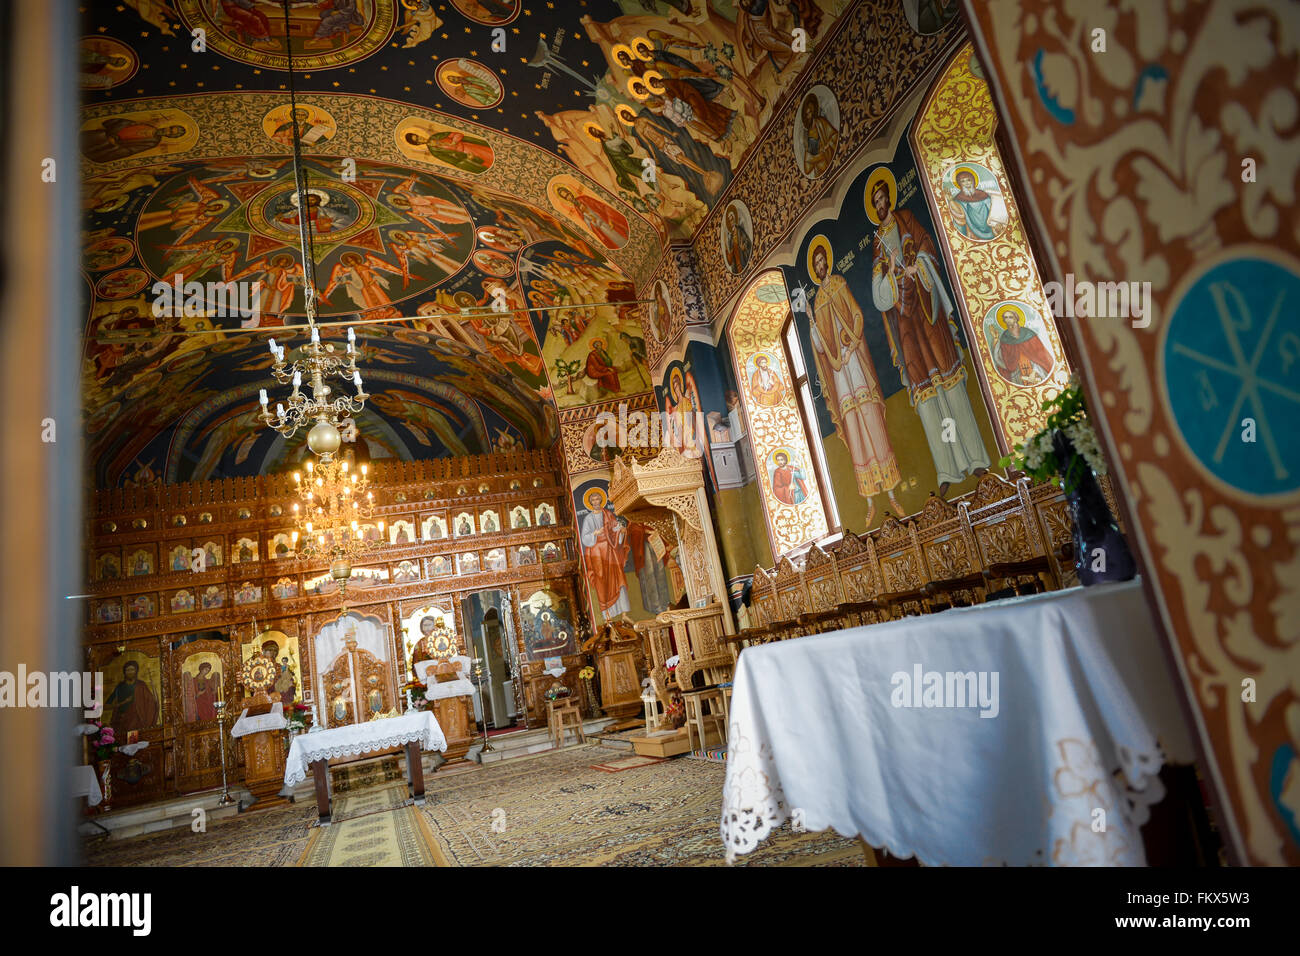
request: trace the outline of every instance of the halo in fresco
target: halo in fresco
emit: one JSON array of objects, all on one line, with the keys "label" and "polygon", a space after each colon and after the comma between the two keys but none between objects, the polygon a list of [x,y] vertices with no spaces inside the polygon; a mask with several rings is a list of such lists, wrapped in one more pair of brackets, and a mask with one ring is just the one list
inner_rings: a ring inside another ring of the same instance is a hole
[{"label": "halo in fresco", "polygon": [[863,195],[864,209],[869,220],[876,226],[880,225],[879,216],[872,201],[872,193],[882,182],[888,191],[889,204],[891,209],[897,208],[897,185],[894,175],[888,166],[880,166],[871,173],[865,185]]},{"label": "halo in fresco", "polygon": [[505,277],[511,275],[515,270],[514,262],[509,258],[499,253],[489,249],[476,251],[472,258],[474,265],[486,274],[496,277]]},{"label": "halo in fresco", "polygon": [[80,38],[79,80],[82,90],[108,90],[123,84],[135,74],[139,65],[138,57],[130,47],[114,38],[92,36]]},{"label": "halo in fresco", "polygon": [[1055,364],[1047,331],[1041,316],[1033,306],[1018,300],[1005,300],[994,305],[986,314],[982,323],[983,333],[988,344],[994,367],[1001,378],[1013,385],[1030,386],[1042,384],[1050,375]]},{"label": "halo in fresco", "polygon": [[[374,225],[377,209],[368,196],[354,186],[344,183],[331,182],[323,185],[314,185],[307,190],[308,218],[312,223],[316,240],[325,243],[346,241]],[[246,211],[248,223],[254,231],[272,239],[281,240],[286,236],[296,239],[299,235],[302,201],[292,181],[283,181],[257,194],[249,203]]]},{"label": "halo in fresco", "polygon": [[496,159],[494,149],[484,137],[459,130],[443,124],[410,116],[398,124],[394,134],[397,147],[406,156],[414,161],[428,163],[473,174],[480,174],[490,169]]},{"label": "halo in fresco", "polygon": [[627,243],[630,232],[630,227],[627,218],[612,206],[597,197],[570,175],[562,174],[555,177],[548,183],[547,194],[554,208],[567,218],[580,225],[606,249],[617,250]]},{"label": "halo in fresco", "polygon": [[793,135],[793,150],[797,167],[804,176],[810,179],[818,179],[828,171],[834,159],[840,139],[840,128],[841,120],[839,106],[834,94],[828,87],[819,84],[808,90],[801,99],[799,108],[796,112]]},{"label": "halo in fresco", "polygon": [[[289,45],[295,70],[323,70],[355,64],[383,47],[394,32],[396,5],[389,0],[334,0],[330,3],[289,3]],[[215,2],[208,0],[177,0],[175,7],[190,34],[201,27],[206,32],[208,48],[237,61],[265,69],[287,70],[288,58],[285,53],[285,23],[282,4]]]},{"label": "halo in fresco", "polygon": [[[451,0],[452,6],[467,18],[477,23],[488,25],[501,25],[513,21],[518,15],[522,4],[521,0]],[[402,0],[404,5],[409,5],[413,0]]]},{"label": "halo in fresco", "polygon": [[504,98],[504,86],[491,69],[476,61],[466,58],[458,58],[441,62],[435,72],[435,80],[443,93],[460,105],[476,110],[490,109],[498,105]]},{"label": "halo in fresco", "polygon": [[[337,132],[337,124],[332,114],[318,106],[299,103],[296,108],[299,135],[303,145],[308,147],[331,140]],[[263,117],[262,128],[271,140],[288,149],[292,149],[294,128],[288,103],[274,108]]]},{"label": "halo in fresco", "polygon": [[834,258],[832,247],[828,238],[823,234],[818,234],[809,244],[806,259],[807,273],[814,282],[819,282],[818,273],[815,267],[815,254],[819,249],[823,252],[828,270],[833,266]]},{"label": "halo in fresco", "polygon": [[733,275],[743,273],[748,266],[753,250],[753,226],[750,212],[744,202],[734,199],[726,208],[720,222],[720,242],[724,264]]},{"label": "halo in fresco", "polygon": [[95,290],[97,296],[104,299],[119,299],[133,295],[141,290],[150,280],[149,276],[144,270],[133,268],[116,271],[108,274],[101,278],[96,285]]},{"label": "halo in fresco", "polygon": [[957,13],[957,0],[902,0],[902,6],[909,25],[917,34],[930,35],[940,32]]},{"label": "halo in fresco", "polygon": [[959,162],[946,169],[942,175],[942,186],[945,192],[946,211],[957,234],[974,241],[991,241],[1001,234],[1008,220],[1008,211],[998,179],[987,167],[975,162]]},{"label": "halo in fresco", "polygon": [[799,453],[788,446],[781,446],[770,452],[766,460],[769,478],[775,500],[781,505],[795,507],[800,505],[808,498],[808,485],[810,478]]}]

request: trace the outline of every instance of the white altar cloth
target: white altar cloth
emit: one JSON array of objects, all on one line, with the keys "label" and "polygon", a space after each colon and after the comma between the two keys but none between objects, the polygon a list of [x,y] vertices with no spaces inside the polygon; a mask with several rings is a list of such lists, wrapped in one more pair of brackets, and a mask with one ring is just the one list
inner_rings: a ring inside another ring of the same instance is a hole
[{"label": "white altar cloth", "polygon": [[230,732],[231,738],[237,738],[264,730],[284,730],[288,725],[288,721],[283,715],[283,706],[281,702],[274,702],[269,712],[259,715],[249,716],[247,707],[242,711],[240,716],[233,725]]},{"label": "white altar cloth", "polygon": [[466,656],[457,656],[450,659],[458,665],[458,677],[454,680],[439,683],[431,672],[433,667],[443,662],[435,659],[418,662],[415,666],[416,677],[426,685],[426,700],[430,701],[459,696],[475,696],[475,687],[466,677],[472,660]]},{"label": "white altar cloth", "polygon": [[314,734],[300,734],[293,739],[287,759],[284,781],[286,787],[292,787],[306,778],[314,761],[353,756],[404,745],[410,742],[419,742],[422,750],[446,751],[446,739],[431,711],[417,711],[400,716],[333,728]]},{"label": "white altar cloth", "polygon": [[[751,850],[796,810],[804,828],[855,836],[900,858],[915,856],[925,865],[1144,865],[1140,827],[1165,791],[1156,776],[1165,762],[1190,763],[1194,752],[1139,580],[1027,597],[749,648],[741,653],[735,674],[721,832],[729,861]],[[975,697],[985,690],[984,707],[962,698],[972,679],[948,679],[948,674],[974,674]],[[913,690],[918,672],[943,674],[942,686],[925,676]],[[1105,831],[1095,832],[1096,810],[1105,811]]]},{"label": "white altar cloth", "polygon": [[72,768],[72,796],[77,797],[86,796],[89,806],[98,806],[102,801],[103,796],[99,780],[94,768],[88,765],[77,765]]}]

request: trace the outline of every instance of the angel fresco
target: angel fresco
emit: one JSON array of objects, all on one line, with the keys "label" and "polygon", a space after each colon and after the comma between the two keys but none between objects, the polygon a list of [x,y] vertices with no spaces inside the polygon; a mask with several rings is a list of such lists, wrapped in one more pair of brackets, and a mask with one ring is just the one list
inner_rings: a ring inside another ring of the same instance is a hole
[{"label": "angel fresco", "polygon": [[137,226],[137,234],[165,227],[179,233],[174,240],[175,245],[183,244],[227,213],[231,206],[230,201],[222,198],[219,193],[190,175],[186,180],[193,195],[192,199],[182,195],[174,196],[164,200],[165,209],[152,209],[141,214]]},{"label": "angel fresco", "polygon": [[177,243],[161,246],[169,254],[164,267],[167,276],[180,274],[182,283],[197,278],[219,267],[222,280],[229,281],[234,272],[240,244],[235,238],[224,237],[186,244]]},{"label": "angel fresco", "polygon": [[254,275],[262,284],[262,294],[261,305],[265,323],[265,315],[281,316],[287,313],[297,293],[298,287],[303,286],[305,281],[302,267],[293,256],[287,253],[280,253],[268,258],[264,257],[250,264],[233,276],[234,282]]},{"label": "angel fresco", "polygon": [[443,277],[450,275],[460,268],[461,262],[444,254],[443,250],[448,247],[445,236],[441,231],[437,237],[429,233],[401,230],[395,230],[389,234],[392,252],[396,256],[401,267],[403,278],[403,288],[407,287],[411,277],[410,264],[411,260],[430,265],[441,271]]},{"label": "angel fresco", "polygon": [[447,239],[452,238],[440,226],[468,223],[472,223],[472,219],[464,209],[454,201],[421,193],[415,189],[416,175],[412,174],[394,189],[388,199],[389,205],[426,225],[431,230]]},{"label": "angel fresco", "polygon": [[378,273],[385,272],[395,275],[401,275],[403,271],[371,253],[362,254],[350,251],[343,254],[331,272],[328,284],[321,296],[322,301],[328,302],[331,295],[340,285],[344,286],[350,300],[362,311],[390,306],[392,301],[388,293],[389,280]]}]

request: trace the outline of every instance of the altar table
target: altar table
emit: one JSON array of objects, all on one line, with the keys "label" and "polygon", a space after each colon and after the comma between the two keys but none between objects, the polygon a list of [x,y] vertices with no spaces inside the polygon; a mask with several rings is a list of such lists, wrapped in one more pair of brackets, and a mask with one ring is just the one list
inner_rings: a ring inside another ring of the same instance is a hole
[{"label": "altar table", "polygon": [[305,779],[309,766],[313,775],[320,825],[331,823],[331,786],[328,760],[349,756],[360,756],[400,746],[405,746],[412,797],[418,805],[424,803],[424,783],[421,750],[447,751],[447,742],[432,712],[418,710],[399,717],[382,719],[298,735],[292,741],[286,763],[284,782],[287,791]]},{"label": "altar table", "polygon": [[914,856],[925,865],[1145,865],[1140,828],[1165,791],[1157,776],[1164,762],[1190,763],[1195,753],[1139,580],[1012,599],[744,649],[735,672],[721,830],[729,862],[751,850],[775,828],[790,818],[807,830],[832,829],[902,858]]}]

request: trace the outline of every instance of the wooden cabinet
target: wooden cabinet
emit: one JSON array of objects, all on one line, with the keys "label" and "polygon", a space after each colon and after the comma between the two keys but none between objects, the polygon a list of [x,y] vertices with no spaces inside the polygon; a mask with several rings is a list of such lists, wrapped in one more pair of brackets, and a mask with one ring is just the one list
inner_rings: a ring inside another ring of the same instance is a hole
[{"label": "wooden cabinet", "polygon": [[444,755],[449,764],[463,761],[467,752],[477,737],[476,726],[474,719],[472,697],[464,695],[432,701],[432,708],[435,717],[446,739],[448,745]]},{"label": "wooden cabinet", "polygon": [[558,682],[569,689],[571,698],[577,701],[580,707],[584,705],[583,686],[577,674],[585,664],[584,654],[563,655],[561,661],[565,668],[564,673],[558,677],[545,673],[542,661],[528,661],[521,664],[521,678],[524,688],[524,703],[531,726],[548,726],[548,703],[545,694],[552,684]]},{"label": "wooden cabinet", "polygon": [[283,787],[287,754],[284,730],[263,730],[239,738],[244,752],[245,784],[253,796],[261,800],[275,797]]},{"label": "wooden cabinet", "polygon": [[641,715],[643,707],[640,698],[642,678],[646,670],[640,636],[630,624],[610,622],[583,645],[583,650],[595,656],[599,682],[600,705],[605,715],[620,719]]}]

